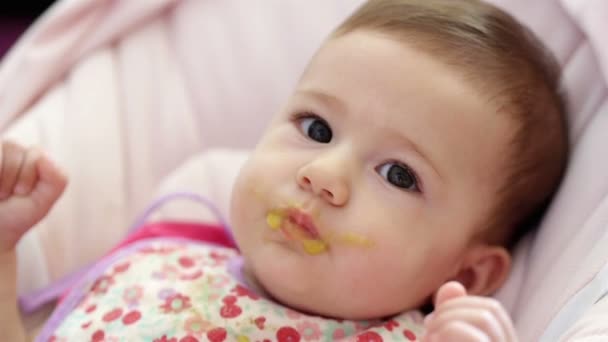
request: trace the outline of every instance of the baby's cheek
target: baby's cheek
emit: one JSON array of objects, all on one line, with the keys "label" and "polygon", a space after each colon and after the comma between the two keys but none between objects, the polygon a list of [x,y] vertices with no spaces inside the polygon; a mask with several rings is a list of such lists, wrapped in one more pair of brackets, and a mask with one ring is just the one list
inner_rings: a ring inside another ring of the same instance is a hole
[{"label": "baby's cheek", "polygon": [[[230,222],[235,235],[241,235],[246,232],[251,224],[257,217],[255,208],[260,205],[260,201],[247,170],[244,169],[239,176],[233,190],[231,199]],[[239,236],[237,236],[238,241]]]}]

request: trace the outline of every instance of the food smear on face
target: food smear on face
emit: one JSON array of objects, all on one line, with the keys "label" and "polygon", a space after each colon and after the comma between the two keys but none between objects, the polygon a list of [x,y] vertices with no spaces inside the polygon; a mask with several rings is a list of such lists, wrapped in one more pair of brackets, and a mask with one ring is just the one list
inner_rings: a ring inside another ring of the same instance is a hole
[{"label": "food smear on face", "polygon": [[299,242],[306,253],[310,255],[318,255],[326,252],[330,249],[330,244],[339,244],[351,246],[368,248],[374,245],[370,239],[358,233],[351,232],[322,236],[315,228],[311,218],[304,214],[300,213],[301,205],[290,204],[288,207],[276,208],[269,211],[266,217],[266,222],[270,229],[283,232],[287,239]]},{"label": "food smear on face", "polygon": [[281,210],[274,209],[276,210],[272,210],[267,214],[266,221],[268,225],[271,229],[276,230],[280,229],[284,216],[284,212]]},{"label": "food smear on face", "polygon": [[372,241],[368,238],[360,234],[355,233],[351,232],[347,232],[343,234],[338,236],[338,241],[343,244],[354,246],[367,247],[371,247],[374,245]]},{"label": "food smear on face", "polygon": [[320,240],[306,239],[302,240],[302,245],[304,249],[308,254],[312,255],[316,255],[321,254],[327,251],[328,247],[326,243]]}]

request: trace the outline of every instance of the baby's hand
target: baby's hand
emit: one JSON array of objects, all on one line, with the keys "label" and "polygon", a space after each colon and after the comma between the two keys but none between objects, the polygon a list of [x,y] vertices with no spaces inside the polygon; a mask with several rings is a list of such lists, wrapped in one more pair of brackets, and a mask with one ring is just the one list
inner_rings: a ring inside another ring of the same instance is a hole
[{"label": "baby's hand", "polygon": [[439,342],[448,341],[471,342],[497,342],[501,341],[510,342],[517,341],[516,333],[511,320],[503,306],[495,300],[490,298],[467,295],[466,291],[462,285],[456,282],[448,282],[439,289],[436,298],[434,312],[425,319],[426,332],[422,342]]},{"label": "baby's hand", "polygon": [[12,250],[25,232],[45,216],[62,193],[67,183],[65,175],[46,157],[38,150],[33,148],[27,149],[14,143],[0,141],[0,252]]}]

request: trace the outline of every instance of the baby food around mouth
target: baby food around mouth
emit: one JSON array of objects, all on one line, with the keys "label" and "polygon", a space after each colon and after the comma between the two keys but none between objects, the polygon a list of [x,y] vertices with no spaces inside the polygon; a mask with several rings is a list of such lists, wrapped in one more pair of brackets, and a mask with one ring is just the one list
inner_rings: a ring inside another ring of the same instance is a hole
[{"label": "baby food around mouth", "polygon": [[344,244],[353,246],[368,247],[373,247],[374,243],[368,238],[360,234],[355,233],[351,232],[346,232],[338,237],[339,241]]},{"label": "baby food around mouth", "polygon": [[275,210],[272,210],[267,214],[266,221],[269,227],[274,230],[279,230],[281,226],[283,218],[283,212],[277,209],[273,209]]},{"label": "baby food around mouth", "polygon": [[276,208],[269,211],[266,217],[266,222],[270,229],[277,231],[281,230],[286,235],[288,239],[298,241],[302,246],[305,252],[310,255],[318,255],[326,252],[330,249],[330,244],[339,244],[351,246],[368,248],[374,245],[370,239],[360,234],[350,232],[334,235],[329,235],[325,236],[321,235],[317,237],[316,234],[311,234],[309,229],[298,226],[298,224],[289,219],[289,214],[290,210],[301,208],[298,206],[291,206],[286,208]]},{"label": "baby food around mouth", "polygon": [[328,249],[328,245],[324,242],[320,240],[317,240],[306,239],[302,240],[302,245],[304,249],[308,254],[312,255],[316,255],[321,254],[327,251]]}]

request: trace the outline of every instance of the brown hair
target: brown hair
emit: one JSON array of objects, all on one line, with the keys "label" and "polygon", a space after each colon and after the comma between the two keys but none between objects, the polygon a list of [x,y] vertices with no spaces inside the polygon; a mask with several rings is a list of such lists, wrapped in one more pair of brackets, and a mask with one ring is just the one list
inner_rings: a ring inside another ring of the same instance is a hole
[{"label": "brown hair", "polygon": [[504,181],[498,192],[497,204],[484,223],[484,238],[491,242],[510,246],[536,224],[559,184],[565,168],[568,152],[568,141],[563,99],[559,90],[559,68],[554,58],[533,34],[508,14],[493,6],[478,0],[369,0],[332,33],[332,37],[338,37],[356,30],[372,30],[410,44],[460,71],[463,77],[497,108],[497,113],[511,116],[516,125],[509,152],[505,157],[506,167]]}]

